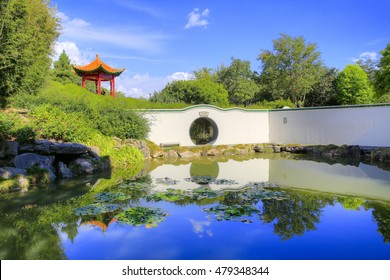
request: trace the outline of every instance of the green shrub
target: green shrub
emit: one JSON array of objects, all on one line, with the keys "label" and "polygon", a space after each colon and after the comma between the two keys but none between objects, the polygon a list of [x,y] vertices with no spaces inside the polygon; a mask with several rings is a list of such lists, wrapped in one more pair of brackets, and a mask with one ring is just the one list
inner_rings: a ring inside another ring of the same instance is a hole
[{"label": "green shrub", "polygon": [[35,130],[39,138],[60,140],[73,142],[83,142],[92,137],[93,133],[90,122],[86,121],[85,117],[79,113],[67,113],[58,107],[55,107],[48,104],[36,107],[30,115]]},{"label": "green shrub", "polygon": [[378,98],[377,102],[380,103],[390,103],[390,94],[385,94]]},{"label": "green shrub", "polygon": [[17,141],[21,144],[32,142],[35,140],[36,136],[35,132],[32,127],[26,125],[16,130],[14,134],[16,138]]},{"label": "green shrub", "polygon": [[[129,138],[144,139],[149,131],[148,121],[139,113],[131,109],[134,108],[143,108],[129,98],[113,98],[109,96],[100,96],[92,93],[76,85],[72,84],[63,85],[57,82],[52,82],[37,95],[30,95],[22,94],[11,97],[8,101],[11,106],[30,109],[34,112],[43,105],[59,108],[66,114],[76,116],[81,120],[88,123],[89,127],[99,130],[103,134],[109,136],[115,136],[124,139]],[[138,101],[144,103],[148,101]]]},{"label": "green shrub", "polygon": [[10,138],[12,134],[12,132],[14,125],[14,120],[13,120],[6,114],[2,112],[0,112],[0,141],[4,141]]}]

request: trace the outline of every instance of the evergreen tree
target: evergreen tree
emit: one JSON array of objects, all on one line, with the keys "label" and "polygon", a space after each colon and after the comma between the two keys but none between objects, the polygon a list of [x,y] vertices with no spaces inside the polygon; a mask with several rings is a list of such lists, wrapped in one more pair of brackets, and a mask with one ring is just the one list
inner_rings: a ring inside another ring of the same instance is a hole
[{"label": "evergreen tree", "polygon": [[373,97],[373,91],[372,86],[369,80],[368,76],[360,66],[356,64],[353,65],[349,64],[339,74],[337,80],[337,86],[338,102],[343,105],[363,104],[367,104],[372,103]]},{"label": "evergreen tree", "polygon": [[0,20],[0,96],[8,96],[20,92],[33,93],[42,85],[47,75],[51,62],[50,56],[53,50],[53,44],[58,36],[58,20],[55,15],[55,10],[49,6],[49,1],[35,0],[5,0],[1,1]]},{"label": "evergreen tree", "polygon": [[65,51],[63,51],[60,56],[58,60],[54,62],[53,76],[53,80],[60,82],[64,84],[73,83],[79,85],[81,84],[81,80],[78,76],[73,73],[71,63],[70,65],[70,60]]}]

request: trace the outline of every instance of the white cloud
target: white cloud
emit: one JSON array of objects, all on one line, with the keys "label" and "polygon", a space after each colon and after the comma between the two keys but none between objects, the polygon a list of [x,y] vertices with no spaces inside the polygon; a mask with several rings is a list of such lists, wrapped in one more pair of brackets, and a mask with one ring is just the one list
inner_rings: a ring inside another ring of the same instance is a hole
[{"label": "white cloud", "polygon": [[187,19],[188,17],[188,21],[184,28],[184,29],[188,29],[194,27],[207,27],[208,24],[209,26],[209,22],[204,18],[208,17],[208,16],[210,12],[207,8],[201,12],[200,11],[198,8],[195,8],[192,12],[188,14]]},{"label": "white cloud", "polygon": [[54,47],[55,53],[53,57],[54,61],[58,60],[59,57],[64,50],[68,56],[70,60],[71,64],[82,65],[88,64],[90,59],[84,55],[82,55],[78,47],[77,47],[76,43],[68,41],[63,41],[65,42],[56,42],[55,46]]},{"label": "white cloud", "polygon": [[176,72],[164,77],[153,77],[148,74],[137,74],[130,76],[125,73],[118,77],[116,81],[118,90],[125,93],[129,97],[139,98],[140,97],[149,98],[149,94],[153,94],[154,91],[159,91],[163,89],[166,85],[166,84],[175,80],[188,80],[193,78],[192,74],[184,72]]},{"label": "white cloud", "polygon": [[378,59],[378,53],[374,52],[364,52],[360,54],[358,58],[352,58],[351,61],[356,62],[360,60],[366,61],[367,60],[372,60],[374,61]]},{"label": "white cloud", "polygon": [[212,237],[213,235],[212,231],[209,229],[206,228],[211,226],[211,222],[209,221],[199,221],[191,219],[189,219],[189,220],[193,227],[193,232],[196,233],[201,239],[204,235],[205,232],[208,236]]},{"label": "white cloud", "polygon": [[157,52],[161,50],[162,46],[162,42],[168,38],[166,35],[159,33],[148,32],[144,30],[135,31],[125,25],[109,27],[105,26],[95,26],[83,19],[77,18],[72,19],[63,13],[58,12],[58,16],[62,19],[62,36],[65,40],[83,42],[87,42],[92,45],[96,45],[100,43],[117,46],[123,48],[133,50],[139,50],[149,52]]}]

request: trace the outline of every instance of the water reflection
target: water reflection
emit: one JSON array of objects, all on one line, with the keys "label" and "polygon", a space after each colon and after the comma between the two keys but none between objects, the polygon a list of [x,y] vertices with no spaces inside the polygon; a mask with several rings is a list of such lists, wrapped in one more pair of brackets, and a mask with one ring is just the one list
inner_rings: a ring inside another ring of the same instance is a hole
[{"label": "water reflection", "polygon": [[[390,207],[389,172],[368,165],[350,166],[281,158],[248,158],[238,161],[233,158],[220,161],[216,159],[195,162],[181,161],[159,166],[152,166],[150,174],[136,180],[127,180],[103,181],[83,195],[60,202],[42,206],[28,204],[19,211],[0,211],[2,225],[0,229],[0,259],[89,259],[132,259],[210,259],[257,259],[282,258],[287,259],[312,258],[316,259],[327,258],[373,259],[390,258]],[[191,179],[206,175],[209,180],[205,185]],[[366,249],[355,252],[358,246]]]}]

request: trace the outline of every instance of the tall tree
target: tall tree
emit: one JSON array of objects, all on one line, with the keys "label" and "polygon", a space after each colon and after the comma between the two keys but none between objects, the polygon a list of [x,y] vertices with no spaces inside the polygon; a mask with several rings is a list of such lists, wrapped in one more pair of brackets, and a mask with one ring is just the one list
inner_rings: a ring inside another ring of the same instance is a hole
[{"label": "tall tree", "polygon": [[390,94],[390,43],[388,43],[386,47],[381,51],[381,55],[382,55],[378,64],[378,70],[375,74],[375,79],[374,86],[375,84],[376,93],[380,96],[387,94]]},{"label": "tall tree", "polygon": [[73,83],[80,85],[81,83],[81,78],[76,75],[72,72],[72,67],[70,63],[70,60],[68,56],[64,50],[60,55],[58,60],[54,62],[53,67],[54,65],[53,72],[53,80],[60,82],[64,84]]},{"label": "tall tree", "polygon": [[319,79],[321,74],[322,67],[322,62],[320,58],[320,51],[318,53],[316,44],[310,43],[306,43],[304,37],[292,37],[282,33],[280,38],[273,41],[273,51],[267,50],[263,50],[258,57],[262,64],[261,83],[265,86],[265,90],[268,91],[274,100],[283,98],[286,99],[290,98],[297,106],[303,106],[306,96]]},{"label": "tall tree", "polygon": [[259,89],[256,83],[253,78],[254,74],[251,69],[249,61],[232,58],[231,64],[227,67],[222,65],[220,69],[217,70],[217,81],[223,85],[229,94],[229,102],[232,104],[238,105],[242,104],[246,106],[250,104],[255,95]]},{"label": "tall tree", "polygon": [[58,36],[58,20],[55,15],[55,10],[49,5],[49,1],[35,0],[6,0],[1,2],[0,33],[0,96],[8,96],[20,92],[25,92],[32,93],[43,84],[51,63],[50,55],[52,52],[54,42]]},{"label": "tall tree", "polygon": [[369,80],[368,76],[360,66],[356,64],[349,64],[338,74],[337,83],[337,89],[338,99],[339,103],[343,105],[364,104],[368,104],[372,102],[373,98],[373,91],[372,86]]},{"label": "tall tree", "polygon": [[337,93],[336,82],[338,69],[334,68],[329,69],[324,67],[323,72],[318,82],[314,84],[311,90],[307,95],[305,102],[305,107],[309,106],[313,107],[318,106],[325,106],[336,105],[338,104],[337,97]]}]

